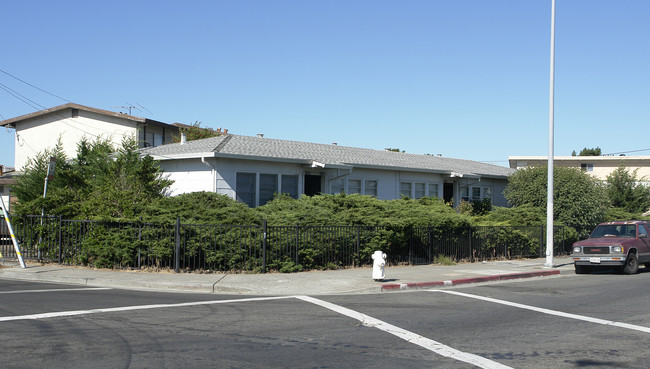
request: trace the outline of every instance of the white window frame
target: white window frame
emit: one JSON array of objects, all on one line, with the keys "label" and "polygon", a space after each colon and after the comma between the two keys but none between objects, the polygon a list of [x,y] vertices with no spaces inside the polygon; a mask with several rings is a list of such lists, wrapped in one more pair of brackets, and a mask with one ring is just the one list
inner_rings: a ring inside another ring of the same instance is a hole
[{"label": "white window frame", "polygon": [[[365,179],[363,182],[363,194],[366,195],[373,196],[377,197],[378,195],[379,181],[375,179]],[[373,186],[369,186],[370,182],[371,183],[374,182],[374,189]],[[374,193],[369,193],[370,191],[374,191]]]},{"label": "white window frame", "polygon": [[414,182],[413,187],[413,192],[414,196],[413,197],[414,199],[418,199],[426,196],[427,192],[427,186],[426,182]]},{"label": "white window frame", "polygon": [[481,201],[487,199],[492,199],[492,186],[466,186],[460,188],[460,194],[461,200],[466,201]]},{"label": "white window frame", "polygon": [[[280,193],[282,194],[286,194],[292,198],[297,199],[299,198],[300,194],[299,187],[300,189],[300,176],[297,174],[280,174],[279,177],[279,183],[280,181],[278,188],[280,189]],[[289,178],[290,176],[293,180],[295,177],[295,182],[296,186],[295,189],[295,193],[294,193],[290,191],[286,191],[285,182],[289,182],[284,180]]]},{"label": "white window frame", "polygon": [[427,185],[427,196],[435,198],[441,198],[440,194],[439,193],[440,189],[440,185],[439,183],[429,182]]},{"label": "white window frame", "polygon": [[[240,200],[241,191],[237,183],[237,177],[240,175],[252,175],[254,180],[254,194],[253,207],[261,206],[262,197],[261,188],[261,182],[262,176],[271,176],[275,177],[274,186],[274,194],[279,193],[283,193],[282,190],[283,176],[286,180],[287,177],[296,177],[296,192],[294,197],[292,193],[287,193],[293,198],[298,198],[300,194],[300,176],[297,174],[283,173],[251,172],[244,171],[240,172],[236,172],[235,191],[235,199],[250,206],[250,203]],[[271,201],[272,197],[266,200]]]},{"label": "white window frame", "polygon": [[[351,194],[362,194],[363,186],[363,180],[361,179],[351,178],[347,180],[347,189],[346,193]],[[358,186],[353,186],[351,183],[353,182],[358,183]],[[353,188],[355,189],[354,193],[352,189]]]},{"label": "white window frame", "polygon": [[[236,192],[235,196],[236,200],[248,205],[250,207],[256,207],[258,203],[259,194],[258,179],[258,173],[248,172],[236,172],[236,182],[235,180],[236,187]],[[244,192],[240,189],[239,182],[239,175],[246,175],[250,176],[253,180],[253,192],[248,191]],[[241,198],[242,193],[251,194],[253,194],[252,203],[245,202]]]},{"label": "white window frame", "polygon": [[[413,182],[411,181],[400,181],[399,184],[399,193],[400,197],[402,196],[406,196],[410,198],[413,198]],[[406,191],[408,191],[408,194],[406,194]],[[407,185],[408,189],[405,188]]]},{"label": "white window frame", "polygon": [[[261,206],[266,204],[274,198],[275,194],[277,194],[279,190],[279,174],[263,173],[258,173],[257,203],[257,206]],[[268,189],[263,188],[263,179],[268,177],[273,177],[273,182],[271,187],[269,187],[273,192],[269,194]]]}]

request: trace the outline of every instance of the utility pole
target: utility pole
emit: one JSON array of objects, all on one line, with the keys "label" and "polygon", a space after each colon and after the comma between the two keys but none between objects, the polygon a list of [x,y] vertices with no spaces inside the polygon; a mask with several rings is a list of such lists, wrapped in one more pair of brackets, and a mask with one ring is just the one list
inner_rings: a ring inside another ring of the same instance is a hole
[{"label": "utility pole", "polygon": [[553,220],[554,206],[553,193],[554,195],[554,184],[553,180],[554,170],[554,96],[555,74],[555,0],[551,0],[552,4],[551,27],[550,65],[550,85],[549,108],[549,126],[548,151],[547,204],[547,219],[546,256],[545,267],[553,267],[554,239],[554,224]]},{"label": "utility pole", "polygon": [[[44,181],[44,188],[43,199],[45,200],[47,192],[48,182],[53,180],[54,176],[55,168],[55,164],[56,160],[55,157],[50,157],[50,163],[49,161],[48,171]],[[41,235],[43,231],[43,224],[45,216],[45,211],[43,207],[40,221],[41,227]],[[41,258],[41,249],[39,246],[38,253],[38,259],[40,262]],[[42,236],[39,236],[39,244],[43,243],[42,242]]]}]

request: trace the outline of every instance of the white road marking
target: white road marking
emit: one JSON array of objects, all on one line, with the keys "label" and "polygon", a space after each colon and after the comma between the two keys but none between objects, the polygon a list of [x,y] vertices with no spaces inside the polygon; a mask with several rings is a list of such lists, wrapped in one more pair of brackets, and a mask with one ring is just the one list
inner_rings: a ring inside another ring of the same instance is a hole
[{"label": "white road marking", "polygon": [[507,366],[480,356],[460,351],[440,343],[417,334],[387,323],[372,317],[341,306],[308,296],[294,296],[299,299],[315,304],[360,321],[363,325],[376,328],[396,336],[406,341],[422,347],[442,356],[471,364],[481,368],[487,368],[492,369],[511,368]]},{"label": "white road marking", "polygon": [[459,292],[450,290],[428,290],[431,292],[438,292],[461,296],[481,300],[500,304],[504,305],[538,312],[550,315],[585,321],[593,323],[617,327],[639,331],[646,333],[650,333],[650,328],[642,326],[596,318],[558,311],[527,305],[502,300]]},{"label": "white road marking", "polygon": [[80,291],[84,291],[105,290],[109,290],[112,288],[100,287],[95,288],[77,288],[55,289],[51,289],[29,290],[7,291],[0,291],[0,294],[12,294],[31,293],[54,292]]},{"label": "white road marking", "polygon": [[32,320],[62,317],[85,315],[101,313],[116,312],[151,309],[168,308],[193,306],[208,305],[242,302],[259,301],[293,298],[293,296],[281,296],[277,297],[244,298],[240,299],[202,301],[171,304],[157,304],[132,306],[109,308],[104,308],[85,310],[67,311],[37,314],[14,316],[0,317],[0,322],[24,320]]}]

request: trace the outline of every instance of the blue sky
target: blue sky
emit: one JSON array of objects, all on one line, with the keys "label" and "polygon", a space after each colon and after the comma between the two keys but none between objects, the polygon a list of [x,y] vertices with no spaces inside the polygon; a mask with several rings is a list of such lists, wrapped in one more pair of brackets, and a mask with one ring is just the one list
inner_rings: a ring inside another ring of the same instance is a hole
[{"label": "blue sky", "polygon": [[[391,147],[412,153],[437,154],[507,166],[508,155],[548,155],[548,128],[551,0],[404,0],[338,0],[92,1],[9,1],[2,6],[0,77],[0,120],[70,102],[120,112],[119,106],[140,105],[147,109],[133,110],[133,114],[169,123],[201,121],[203,126],[228,128],[231,133],[249,135],[264,133],[265,137],[380,149]],[[557,0],[556,37],[555,155],[568,155],[585,147],[601,147],[604,153],[626,152],[630,155],[650,155],[647,126],[650,121],[650,0]],[[0,164],[13,165],[14,131],[0,129]],[[6,91],[24,96],[20,100]]]}]

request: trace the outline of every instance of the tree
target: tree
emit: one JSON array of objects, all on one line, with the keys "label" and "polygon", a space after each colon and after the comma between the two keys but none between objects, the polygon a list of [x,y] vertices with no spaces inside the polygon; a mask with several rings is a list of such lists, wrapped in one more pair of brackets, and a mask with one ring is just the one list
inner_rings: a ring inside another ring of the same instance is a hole
[{"label": "tree", "polygon": [[[602,151],[600,147],[592,148],[586,148],[586,147],[582,149],[578,155],[579,156],[600,156],[602,155]],[[575,153],[575,149],[572,153],[572,156],[576,156]]]},{"label": "tree", "polygon": [[64,181],[60,173],[65,172],[68,166],[66,156],[63,151],[61,142],[59,140],[54,148],[45,150],[28,159],[24,169],[25,173],[17,178],[15,185],[12,186],[11,192],[17,198],[19,203],[23,203],[28,202],[42,198],[44,190],[44,181],[47,174],[49,164],[51,156],[55,158],[56,175],[53,180],[48,183],[50,190],[57,187],[63,186]]},{"label": "tree", "polygon": [[173,136],[172,139],[173,142],[180,142],[180,138],[181,134],[185,134],[187,141],[195,140],[213,137],[219,136],[220,132],[211,128],[207,127],[201,127],[202,122],[196,121],[194,124],[188,125],[183,125],[179,127],[180,134]]},{"label": "tree", "polygon": [[[19,200],[14,209],[17,214],[40,214],[44,208],[46,214],[59,215],[69,218],[136,218],[144,207],[163,196],[165,190],[172,182],[164,178],[155,161],[149,156],[140,156],[135,138],[124,139],[121,149],[116,153],[108,141],[100,139],[94,142],[83,140],[78,145],[76,159],[66,160],[59,144],[52,150],[47,150],[30,159],[25,169],[25,174],[19,178],[13,190]],[[42,198],[44,180],[50,155],[56,158],[56,174],[54,180],[48,183],[48,192],[46,200]]]},{"label": "tree", "polygon": [[606,182],[607,190],[612,206],[619,208],[631,213],[642,213],[646,211],[650,208],[650,189],[639,182],[644,179],[637,178],[637,170],[629,172],[622,163],[614,172],[607,176]]},{"label": "tree", "polygon": [[[588,174],[578,169],[565,167],[554,167],[554,218],[562,224],[579,227],[589,227],[605,219],[606,214],[609,204],[604,187],[601,182]],[[531,166],[519,170],[510,176],[504,194],[509,203],[515,206],[530,205],[546,209],[547,203],[547,182],[548,168],[544,166]]]}]

